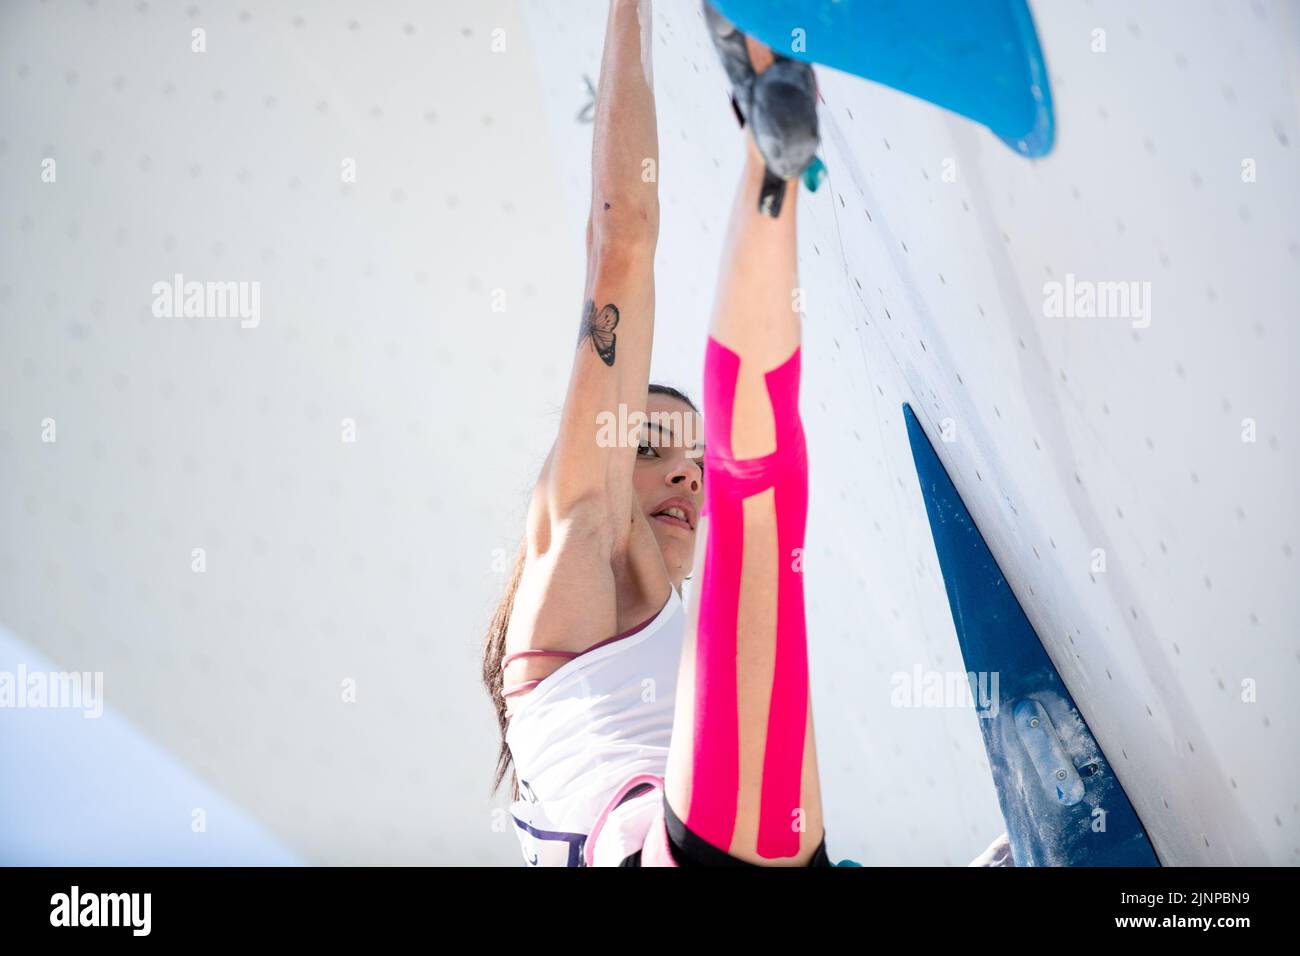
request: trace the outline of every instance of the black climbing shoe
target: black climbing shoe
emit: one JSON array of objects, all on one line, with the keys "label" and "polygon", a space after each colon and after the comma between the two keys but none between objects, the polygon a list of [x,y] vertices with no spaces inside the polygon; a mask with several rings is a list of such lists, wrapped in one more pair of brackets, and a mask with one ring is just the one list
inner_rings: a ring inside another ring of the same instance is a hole
[{"label": "black climbing shoe", "polygon": [[750,61],[744,35],[706,0],[702,0],[703,14],[712,40],[733,87],[732,104],[742,128],[748,125],[765,164],[765,174],[758,204],[759,212],[774,218],[779,215],[787,181],[799,176],[813,161],[820,142],[816,107],[817,91],[812,66],[773,51],[774,63],[760,74],[756,73]]}]

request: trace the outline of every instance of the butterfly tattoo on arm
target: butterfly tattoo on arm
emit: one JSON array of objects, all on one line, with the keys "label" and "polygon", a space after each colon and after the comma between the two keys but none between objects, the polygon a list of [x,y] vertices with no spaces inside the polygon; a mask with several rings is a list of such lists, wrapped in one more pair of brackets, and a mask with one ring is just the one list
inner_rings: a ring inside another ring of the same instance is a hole
[{"label": "butterfly tattoo on arm", "polygon": [[579,348],[588,338],[596,353],[607,366],[613,367],[615,363],[615,351],[616,337],[614,330],[619,321],[620,315],[616,306],[610,302],[597,313],[592,299],[588,299],[583,307],[582,320],[578,342]]}]

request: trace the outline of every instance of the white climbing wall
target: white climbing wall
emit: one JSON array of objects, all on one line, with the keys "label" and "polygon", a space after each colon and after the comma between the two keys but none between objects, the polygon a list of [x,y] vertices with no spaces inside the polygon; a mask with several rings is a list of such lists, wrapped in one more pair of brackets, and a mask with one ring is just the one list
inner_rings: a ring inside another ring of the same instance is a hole
[{"label": "white climbing wall", "polygon": [[[489,793],[496,729],[477,679],[479,641],[522,526],[524,496],[554,430],[581,292],[591,127],[579,118],[598,73],[605,4],[599,0],[221,6],[49,1],[0,8],[0,508],[0,624],[61,668],[104,671],[106,704],[310,862],[519,862]],[[1300,11],[1294,3],[1044,2],[1033,5],[1055,99],[1058,146],[1045,160],[1024,161],[983,129],[902,94],[829,70],[820,74],[827,183],[800,198],[802,283],[806,290],[804,395],[812,478],[807,579],[816,725],[831,855],[873,864],[966,864],[1002,829],[975,717],[969,709],[892,707],[893,674],[963,670],[899,408],[912,403],[1167,864],[1295,864],[1300,854],[1296,442],[1300,282]],[[696,394],[724,223],[743,155],[721,72],[692,0],[658,0],[653,41],[662,163],[655,376]],[[178,272],[197,279],[261,281],[262,321],[154,318],[150,286]],[[1150,282],[1150,319],[1045,316],[1044,282]],[[193,28],[207,30],[208,53],[190,52]],[[344,159],[356,159],[357,182],[339,182]],[[205,548],[207,572],[192,573],[192,549]],[[41,182],[44,159],[57,159],[57,182]],[[356,420],[357,441],[339,441],[344,418]],[[57,421],[57,442],[42,442],[43,420]]]},{"label": "white climbing wall", "polygon": [[[1298,863],[1297,756],[1300,600],[1296,592],[1296,446],[1287,426],[1300,407],[1289,369],[1300,349],[1300,186],[1295,152],[1300,16],[1295,4],[1152,4],[1035,4],[1057,112],[1057,150],[1037,163],[1019,158],[985,130],[909,97],[832,70],[820,72],[827,184],[801,199],[801,281],[807,292],[804,401],[812,464],[810,619],[817,726],[832,849],[868,862],[954,862],[991,832],[997,812],[973,713],[891,708],[888,679],[896,672],[962,670],[899,406],[912,403],[1167,864]],[[740,138],[725,106],[725,86],[693,4],[659,4],[656,75],[663,160],[658,366],[695,383],[714,274],[700,266],[702,246],[714,255],[740,158]],[[574,220],[587,193],[586,138],[569,132],[578,74],[598,64],[600,31],[559,22],[540,1],[528,7],[547,99]],[[1043,284],[1074,281],[1149,283],[1150,311],[1126,318],[1048,317]]]}]

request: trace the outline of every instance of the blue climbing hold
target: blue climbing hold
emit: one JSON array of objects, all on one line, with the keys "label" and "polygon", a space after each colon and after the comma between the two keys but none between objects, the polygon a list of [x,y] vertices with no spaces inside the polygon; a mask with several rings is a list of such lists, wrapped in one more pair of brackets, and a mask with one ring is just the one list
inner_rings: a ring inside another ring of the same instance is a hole
[{"label": "blue climbing hold", "polygon": [[811,192],[816,192],[826,176],[826,166],[819,156],[815,156],[802,173],[803,184]]},{"label": "blue climbing hold", "polygon": [[903,405],[904,417],[958,641],[1016,866],[1160,866],[1153,847],[1119,779],[1052,662],[911,407]]},{"label": "blue climbing hold", "polygon": [[1033,19],[1026,0],[835,0],[714,0],[717,9],[738,27],[781,54],[838,69],[908,93],[983,124],[1018,153],[1028,157],[1044,157],[1054,143],[1053,107],[1048,75]]}]

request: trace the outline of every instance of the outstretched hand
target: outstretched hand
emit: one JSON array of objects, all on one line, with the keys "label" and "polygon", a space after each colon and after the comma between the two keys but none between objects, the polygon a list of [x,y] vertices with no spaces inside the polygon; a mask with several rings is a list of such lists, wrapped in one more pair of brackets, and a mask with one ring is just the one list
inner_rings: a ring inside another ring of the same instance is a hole
[{"label": "outstretched hand", "polygon": [[987,849],[967,866],[973,867],[1012,867],[1016,865],[1013,858],[1009,841],[1008,834],[1004,833],[997,837]]}]

